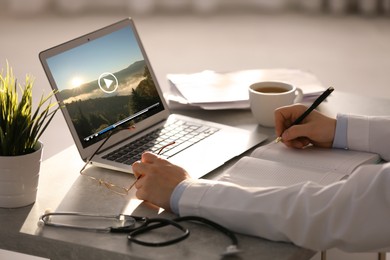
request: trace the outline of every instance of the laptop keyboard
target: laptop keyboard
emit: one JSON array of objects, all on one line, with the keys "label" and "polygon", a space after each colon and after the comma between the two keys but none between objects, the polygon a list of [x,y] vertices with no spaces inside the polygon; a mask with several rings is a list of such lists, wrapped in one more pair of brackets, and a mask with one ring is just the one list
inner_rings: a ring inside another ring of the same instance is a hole
[{"label": "laptop keyboard", "polygon": [[177,120],[156,130],[138,139],[131,143],[127,144],[108,154],[102,157],[105,159],[129,165],[133,164],[135,161],[140,160],[142,153],[146,151],[151,151],[156,153],[164,146],[174,141],[175,143],[164,148],[160,155],[166,158],[170,157],[182,151],[196,143],[210,136],[220,129],[191,122],[187,122],[182,120]]}]

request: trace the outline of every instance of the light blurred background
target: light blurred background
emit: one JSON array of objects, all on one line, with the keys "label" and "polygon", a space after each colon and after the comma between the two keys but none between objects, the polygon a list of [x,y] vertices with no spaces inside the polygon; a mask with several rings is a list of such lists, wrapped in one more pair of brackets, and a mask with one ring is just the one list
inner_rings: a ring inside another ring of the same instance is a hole
[{"label": "light blurred background", "polygon": [[[170,73],[190,73],[209,69],[221,72],[248,69],[288,68],[304,70],[315,74],[324,86],[334,86],[336,90],[373,98],[390,99],[390,0],[109,0],[0,0],[0,67],[4,68],[7,59],[21,82],[26,73],[34,74],[37,97],[44,91],[48,94],[50,87],[38,59],[38,52],[115,22],[129,16],[133,17],[158,79],[164,90],[168,90],[166,75]],[[44,147],[44,160],[73,144],[69,131],[61,114],[59,112],[43,137]],[[372,254],[367,257],[363,255],[335,256],[330,259],[376,259]],[[0,251],[0,259],[10,258],[4,251]]]},{"label": "light blurred background", "polygon": [[113,0],[109,1],[101,0],[31,0],[27,1],[21,0],[2,0],[3,12],[11,12],[17,14],[36,14],[48,11],[64,14],[69,14],[118,12],[144,15],[147,14],[154,14],[160,12],[183,12],[201,13],[228,12],[240,10],[247,10],[264,12],[273,11],[295,10],[309,12],[326,12],[342,14],[345,13],[360,13],[366,15],[375,15],[387,13],[389,10],[389,0],[271,0],[172,0]]}]

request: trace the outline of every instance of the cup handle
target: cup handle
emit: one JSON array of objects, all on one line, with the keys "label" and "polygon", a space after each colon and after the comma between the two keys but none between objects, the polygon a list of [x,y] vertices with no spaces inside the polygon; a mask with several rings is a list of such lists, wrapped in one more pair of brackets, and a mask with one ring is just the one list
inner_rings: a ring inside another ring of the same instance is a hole
[{"label": "cup handle", "polygon": [[294,103],[300,103],[303,99],[303,92],[300,88],[296,88],[296,98],[294,99]]}]

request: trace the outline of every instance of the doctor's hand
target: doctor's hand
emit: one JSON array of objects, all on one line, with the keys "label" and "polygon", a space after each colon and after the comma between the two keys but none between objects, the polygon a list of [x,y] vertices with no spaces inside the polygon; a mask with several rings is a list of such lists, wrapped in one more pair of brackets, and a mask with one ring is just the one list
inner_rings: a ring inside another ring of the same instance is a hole
[{"label": "doctor's hand", "polygon": [[336,124],[336,119],[328,117],[321,113],[315,110],[313,111],[298,125],[291,126],[294,121],[306,111],[307,107],[301,104],[294,104],[294,105],[282,107],[275,110],[275,126],[276,136],[281,136],[284,144],[289,147],[302,148],[311,143],[316,146],[330,148],[332,145],[334,139]]},{"label": "doctor's hand", "polygon": [[190,178],[187,172],[182,168],[150,152],[144,152],[141,158],[141,161],[135,162],[132,166],[134,174],[136,178],[140,177],[136,183],[135,186],[137,190],[136,193],[137,198],[144,200],[170,211],[170,198],[173,191],[178,184],[182,181]]}]

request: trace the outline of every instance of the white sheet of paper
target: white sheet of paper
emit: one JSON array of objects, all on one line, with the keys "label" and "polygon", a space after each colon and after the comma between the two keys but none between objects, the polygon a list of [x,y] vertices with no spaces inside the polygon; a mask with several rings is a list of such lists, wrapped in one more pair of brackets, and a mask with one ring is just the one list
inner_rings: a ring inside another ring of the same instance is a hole
[{"label": "white sheet of paper", "polygon": [[283,69],[257,69],[255,70],[247,70],[225,73],[218,73],[210,70],[206,70],[201,72],[189,74],[168,74],[167,77],[173,87],[175,87],[185,100],[190,104],[205,106],[209,106],[213,104],[218,105],[218,103],[224,104],[231,102],[239,102],[248,101],[248,87],[253,83],[261,81],[280,81],[289,83],[301,88],[305,96],[316,96],[323,92],[325,88],[317,78],[313,74],[299,70]]}]

